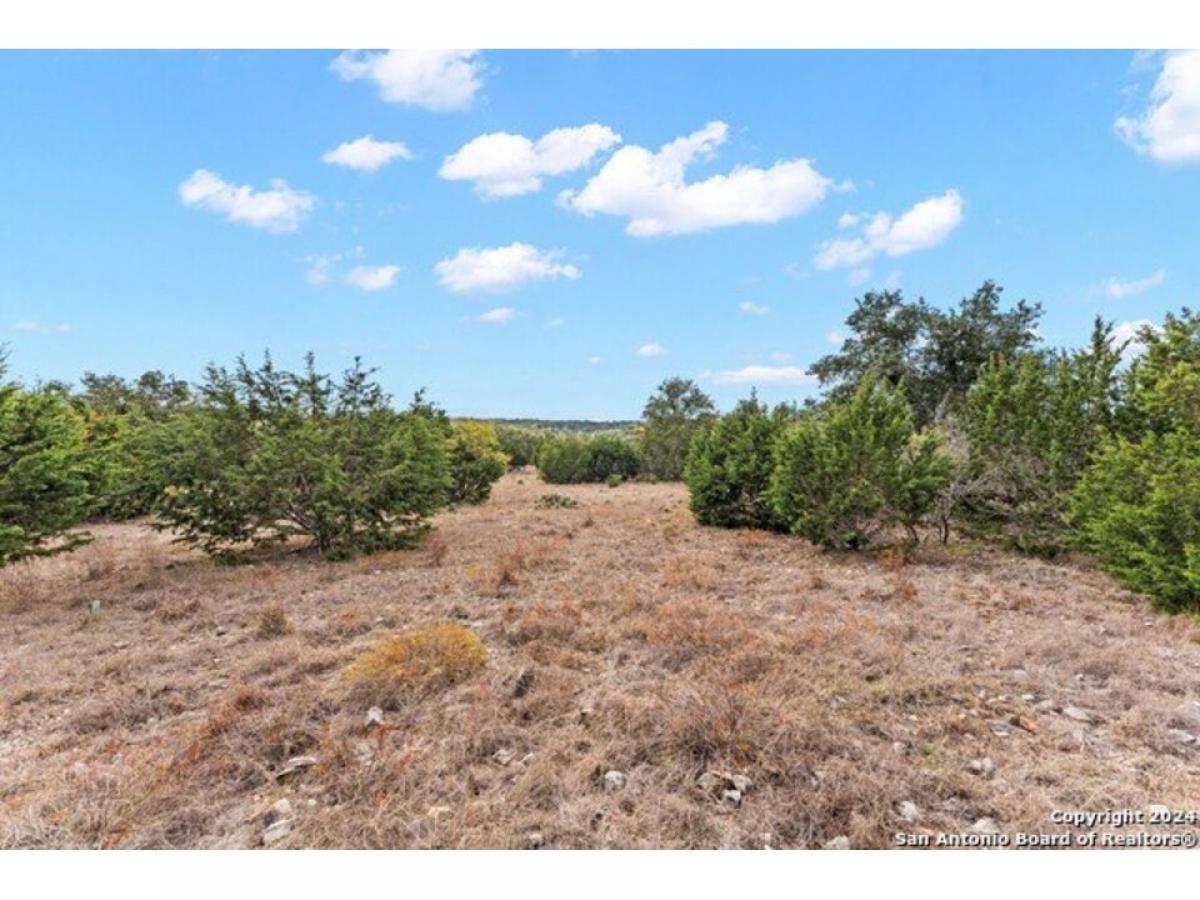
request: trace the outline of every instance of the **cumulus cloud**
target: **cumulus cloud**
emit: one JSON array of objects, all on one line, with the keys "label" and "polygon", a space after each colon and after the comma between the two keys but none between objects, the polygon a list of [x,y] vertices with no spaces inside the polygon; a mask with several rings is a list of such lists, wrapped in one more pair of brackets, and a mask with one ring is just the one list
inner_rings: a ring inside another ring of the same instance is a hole
[{"label": "cumulus cloud", "polygon": [[344,81],[365,79],[377,84],[382,99],[388,102],[416,106],[435,111],[445,111],[467,108],[482,84],[482,66],[475,50],[390,50],[385,52],[369,53],[354,51],[342,52],[329,67]]},{"label": "cumulus cloud", "polygon": [[652,343],[646,343],[638,347],[636,354],[641,357],[650,358],[662,356],[668,354],[666,348],[659,344],[651,342]]},{"label": "cumulus cloud", "polygon": [[818,172],[806,158],[779,161],[767,169],[741,165],[728,172],[690,183],[686,181],[686,168],[696,160],[710,157],[727,139],[728,125],[714,120],[698,131],[665,144],[656,152],[637,145],[627,145],[616,151],[580,191],[563,191],[558,198],[560,205],[587,216],[599,213],[628,217],[627,234],[639,237],[689,233],[748,223],[773,223],[805,212],[821,202],[832,182]]},{"label": "cumulus cloud", "polygon": [[762,316],[768,314],[769,307],[748,301],[744,301],[738,304],[738,307],[741,312],[748,315]]},{"label": "cumulus cloud", "polygon": [[597,365],[602,362],[602,357],[598,356],[590,356],[585,359],[591,365]]},{"label": "cumulus cloud", "polygon": [[1145,278],[1122,281],[1114,277],[1108,279],[1101,287],[1102,293],[1109,297],[1118,299],[1141,294],[1162,284],[1166,276],[1165,269],[1160,269]]},{"label": "cumulus cloud", "polygon": [[356,266],[347,273],[346,280],[348,284],[365,291],[377,291],[385,289],[393,285],[397,276],[401,270],[401,266],[389,264],[380,266]]},{"label": "cumulus cloud", "polygon": [[496,307],[482,314],[478,317],[479,321],[484,322],[498,324],[504,324],[510,321],[516,312],[512,307]]},{"label": "cumulus cloud", "polygon": [[480,196],[491,199],[515,196],[538,191],[542,187],[542,177],[564,174],[587,165],[597,154],[620,142],[621,136],[607,126],[591,123],[584,126],[554,129],[535,141],[522,135],[503,132],[486,133],[475,138],[445,159],[439,171],[440,177],[447,180],[472,182],[475,190]]},{"label": "cumulus cloud", "polygon": [[178,187],[179,198],[186,205],[223,215],[227,220],[276,233],[291,232],[298,229],[302,220],[314,207],[316,199],[311,193],[291,189],[283,179],[272,180],[270,189],[258,191],[247,185],[238,186],[225,181],[217,174],[205,169],[198,169]]},{"label": "cumulus cloud", "polygon": [[798,385],[815,383],[815,377],[808,374],[805,369],[794,366],[777,366],[749,365],[739,369],[706,373],[701,377],[716,384],[732,385],[751,384],[779,384]]},{"label": "cumulus cloud", "polygon": [[463,248],[453,257],[438,262],[433,269],[440,275],[439,284],[455,293],[468,293],[478,291],[503,291],[515,288],[529,281],[562,278],[573,280],[580,278],[582,273],[573,265],[559,262],[562,251],[543,251],[529,244],[517,242],[506,246],[493,248]]},{"label": "cumulus cloud", "polygon": [[1137,320],[1122,322],[1115,325],[1110,339],[1113,346],[1125,345],[1122,355],[1122,359],[1128,361],[1142,354],[1146,349],[1144,344],[1138,338],[1143,328],[1148,327],[1155,331],[1159,331],[1161,327],[1148,319]]},{"label": "cumulus cloud", "polygon": [[826,270],[847,266],[858,266],[881,254],[895,257],[934,247],[944,242],[963,219],[963,201],[958,191],[951,189],[940,195],[919,202],[896,218],[885,212],[874,213],[863,227],[860,237],[832,239],[822,244],[814,260],[817,269]]},{"label": "cumulus cloud", "polygon": [[410,160],[413,156],[404,143],[377,140],[371,133],[352,141],[344,142],[321,156],[323,162],[367,172],[374,172],[396,159]]},{"label": "cumulus cloud", "polygon": [[828,343],[839,346],[846,340],[846,335],[841,331],[837,329],[829,330],[825,335],[825,339]]},{"label": "cumulus cloud", "polygon": [[1150,93],[1146,109],[1137,117],[1119,117],[1114,124],[1119,135],[1139,152],[1163,162],[1200,162],[1200,49],[1168,54],[1163,58],[1162,67]]}]

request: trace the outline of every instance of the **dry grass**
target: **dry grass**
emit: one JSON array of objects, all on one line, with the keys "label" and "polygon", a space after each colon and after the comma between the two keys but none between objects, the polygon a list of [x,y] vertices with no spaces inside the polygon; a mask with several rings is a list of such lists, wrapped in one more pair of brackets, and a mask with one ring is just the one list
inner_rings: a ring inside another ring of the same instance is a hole
[{"label": "dry grass", "polygon": [[[527,847],[610,847],[816,847],[842,834],[856,847],[889,847],[894,831],[960,830],[987,816],[1009,830],[1046,831],[1050,810],[1191,805],[1200,793],[1200,745],[1179,738],[1200,726],[1200,624],[1156,614],[1087,565],[1024,560],[966,543],[876,556],[825,555],[788,536],[698,528],[676,485],[570,486],[562,489],[578,506],[542,508],[543,484],[509,475],[486,504],[447,512],[424,548],[333,565],[293,555],[236,567],[218,567],[136,524],[97,527],[97,542],[75,554],[0,571],[0,847],[236,847],[261,845],[271,803],[286,796],[295,810],[291,833],[272,847]],[[904,800],[920,809],[915,823],[897,818]],[[620,790],[605,788],[606,771],[625,774]],[[987,778],[970,767],[984,756],[995,764]],[[370,706],[385,707],[382,722],[364,723]],[[1086,711],[1089,723],[1062,714],[1067,706]]]},{"label": "dry grass", "polygon": [[461,683],[477,673],[486,663],[487,653],[483,643],[468,629],[453,623],[436,623],[389,637],[371,647],[355,659],[345,672],[346,681],[352,688],[352,695],[362,703],[394,709],[407,698],[435,687],[446,687]]}]

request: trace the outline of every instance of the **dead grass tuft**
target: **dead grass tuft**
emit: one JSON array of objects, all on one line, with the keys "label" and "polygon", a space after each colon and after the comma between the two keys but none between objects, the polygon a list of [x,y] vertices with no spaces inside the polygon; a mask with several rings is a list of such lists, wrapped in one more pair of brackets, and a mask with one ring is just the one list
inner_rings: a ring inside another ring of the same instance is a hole
[{"label": "dead grass tuft", "polygon": [[279,601],[263,608],[259,613],[256,634],[261,639],[268,640],[278,638],[291,633],[294,629],[285,607]]},{"label": "dead grass tuft", "polygon": [[716,588],[720,580],[718,570],[707,561],[690,555],[680,554],[669,558],[663,563],[660,573],[662,586],[670,588],[694,590],[711,590]]},{"label": "dead grass tuft", "polygon": [[533,571],[552,557],[557,549],[557,544],[548,540],[518,544],[503,551],[489,564],[475,566],[468,570],[469,577],[477,589],[484,593],[496,596],[511,592],[523,585]]},{"label": "dead grass tuft", "polygon": [[477,636],[467,628],[453,623],[439,623],[401,633],[378,643],[355,659],[347,669],[344,676],[356,697],[365,702],[370,701],[386,708],[395,708],[401,698],[432,689],[461,683],[482,669],[487,659],[486,648]]}]

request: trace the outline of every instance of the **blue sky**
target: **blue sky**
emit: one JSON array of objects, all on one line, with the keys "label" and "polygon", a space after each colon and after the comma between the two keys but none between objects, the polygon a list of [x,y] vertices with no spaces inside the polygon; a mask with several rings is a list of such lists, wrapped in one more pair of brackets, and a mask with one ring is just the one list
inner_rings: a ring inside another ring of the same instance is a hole
[{"label": "blue sky", "polygon": [[824,353],[861,292],[890,285],[948,306],[989,278],[1046,309],[1042,332],[1051,344],[1080,343],[1096,313],[1121,322],[1156,321],[1168,309],[1200,304],[1200,64],[1196,54],[827,52],[493,52],[409,55],[325,52],[0,53],[0,338],[19,377],[75,379],[86,369],[132,375],[153,367],[195,379],[206,363],[269,349],[287,365],[311,348],[327,370],[361,354],[401,400],[421,384],[455,415],[634,418],[658,381],[674,373],[696,378],[726,408],[756,385],[771,402],[815,393],[802,371]]}]

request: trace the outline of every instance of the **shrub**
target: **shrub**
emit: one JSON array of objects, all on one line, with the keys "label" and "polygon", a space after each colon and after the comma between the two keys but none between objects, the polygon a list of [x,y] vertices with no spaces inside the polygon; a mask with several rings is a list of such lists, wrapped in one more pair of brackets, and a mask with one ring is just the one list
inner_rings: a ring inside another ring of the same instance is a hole
[{"label": "shrub", "polygon": [[613,475],[617,475],[626,480],[636,477],[641,469],[641,460],[636,448],[626,439],[612,435],[600,434],[587,439],[588,450],[587,455],[589,476],[585,481],[598,482],[605,481]]},{"label": "shrub", "polygon": [[44,556],[72,549],[90,540],[88,534],[69,531],[86,517],[92,507],[93,463],[85,443],[85,420],[62,397],[46,392],[28,392],[13,384],[4,383],[4,358],[0,353],[0,566],[33,556]]},{"label": "shrub", "polygon": [[500,449],[508,456],[510,467],[517,468],[535,464],[538,452],[547,437],[544,431],[512,425],[499,425],[495,428]]},{"label": "shrub", "polygon": [[1164,609],[1200,611],[1200,318],[1185,308],[1180,315],[1168,315],[1161,331],[1145,328],[1139,336],[1147,351],[1134,362],[1127,376],[1129,402],[1121,412],[1120,434],[1107,438],[1071,494],[1069,514],[1077,545],[1097,555],[1104,567],[1131,589],[1147,593]]},{"label": "shrub", "polygon": [[604,482],[610,475],[617,474],[626,479],[637,476],[640,468],[640,461],[636,450],[627,440],[611,435],[597,435],[589,437],[565,436],[548,439],[539,451],[537,462],[539,473],[544,481],[553,484]]},{"label": "shrub", "polygon": [[614,472],[609,475],[605,480],[606,485],[610,488],[616,488],[624,483],[625,479],[621,474]]},{"label": "shrub", "polygon": [[701,428],[693,440],[684,472],[690,496],[690,507],[699,522],[704,525],[782,530],[783,524],[771,505],[768,493],[773,462],[773,446],[782,426],[783,416],[773,417],[753,394],[748,400],[740,402],[732,412]]},{"label": "shrub", "polygon": [[793,532],[829,549],[855,549],[867,546],[886,527],[904,525],[915,540],[917,527],[950,477],[950,461],[940,453],[937,433],[914,435],[910,410],[900,389],[893,389],[873,377],[867,377],[849,402],[831,405],[817,415],[801,420],[784,433],[777,444],[769,494],[777,513]]},{"label": "shrub", "polygon": [[537,502],[538,507],[547,509],[554,508],[575,508],[579,505],[574,499],[561,494],[553,493],[548,493],[541,496]]},{"label": "shrub", "polygon": [[377,644],[355,659],[345,671],[346,679],[364,700],[393,708],[401,698],[428,690],[455,685],[466,680],[483,668],[487,659],[486,648],[475,634],[461,625],[450,623],[439,623],[399,633]]},{"label": "shrub", "polygon": [[588,444],[585,438],[574,436],[565,436],[547,439],[539,449],[537,457],[537,466],[539,474],[544,481],[551,484],[566,484],[587,481],[590,475],[588,461]]},{"label": "shrub", "polygon": [[183,409],[163,419],[153,419],[134,413],[119,416],[91,413],[89,424],[89,445],[96,461],[95,477],[97,501],[93,511],[94,516],[120,521],[152,513],[171,480],[174,462],[182,452],[192,410]]},{"label": "shrub", "polygon": [[691,441],[701,426],[714,415],[713,401],[690,380],[679,378],[670,378],[661,383],[656,394],[649,398],[643,412],[643,420],[639,436],[639,445],[643,462],[643,472],[655,480],[670,481],[681,481]]},{"label": "shrub", "polygon": [[995,358],[982,370],[956,421],[967,443],[967,455],[955,484],[955,513],[970,533],[1003,540],[1020,551],[1049,555],[1059,552],[1066,540],[1066,500],[1115,413],[1116,369],[1121,353],[1111,345],[1111,327],[1097,320],[1090,349],[1071,354],[1029,355],[1015,359]]},{"label": "shrub", "polygon": [[386,397],[358,362],[337,381],[316,372],[310,355],[305,372],[298,375],[276,369],[269,358],[255,371],[241,359],[233,372],[210,366],[197,410],[180,421],[179,447],[167,470],[170,482],[158,506],[163,527],[179,531],[179,539],[221,556],[241,545],[282,542],[293,536],[307,537],[324,556],[333,558],[412,545],[428,529],[428,517],[446,501],[450,483],[444,434],[437,422],[423,411],[395,412],[388,407]]},{"label": "shrub", "polygon": [[1071,495],[1071,520],[1077,529],[1077,544],[1098,556],[1104,568],[1131,589],[1149,594],[1163,609],[1200,611],[1200,439],[1188,432],[1178,431],[1165,435],[1150,434],[1136,443],[1119,436],[1106,444]]},{"label": "shrub", "polygon": [[476,504],[484,502],[490,495],[492,484],[504,474],[508,467],[508,458],[500,447],[495,428],[490,424],[467,420],[454,422],[451,427],[449,453],[452,484],[450,498],[452,502]]}]

